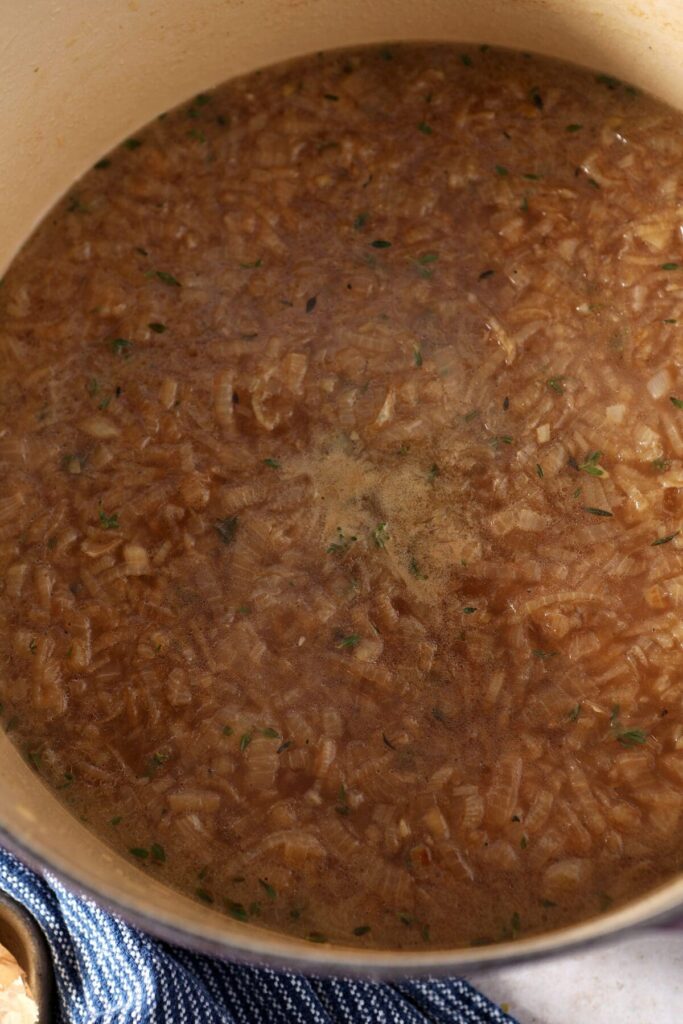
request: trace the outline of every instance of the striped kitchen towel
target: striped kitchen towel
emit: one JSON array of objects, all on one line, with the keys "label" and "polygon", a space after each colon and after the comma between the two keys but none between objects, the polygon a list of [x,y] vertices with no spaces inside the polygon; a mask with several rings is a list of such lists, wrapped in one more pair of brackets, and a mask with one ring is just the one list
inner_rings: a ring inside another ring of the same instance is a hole
[{"label": "striped kitchen towel", "polygon": [[0,888],[26,907],[40,925],[49,944],[55,971],[61,1024],[376,1024],[514,1024],[513,1020],[462,979],[430,979],[383,983],[341,978],[302,977],[289,972],[230,963],[195,954],[154,939],[105,912],[89,899],[75,896],[51,875],[40,877],[7,852],[0,850]]}]

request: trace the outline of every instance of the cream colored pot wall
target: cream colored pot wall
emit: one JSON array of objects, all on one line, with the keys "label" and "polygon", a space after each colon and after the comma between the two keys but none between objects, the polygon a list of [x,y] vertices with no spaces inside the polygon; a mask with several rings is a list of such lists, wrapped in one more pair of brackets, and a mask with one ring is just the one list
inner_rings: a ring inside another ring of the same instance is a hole
[{"label": "cream colored pot wall", "polygon": [[683,106],[683,0],[440,0],[61,0],[0,0],[0,224],[0,269],[6,264],[31,227],[68,185],[112,145],[165,109],[236,74],[299,54],[338,46],[397,39],[436,39],[486,42],[546,53],[601,69],[633,82],[675,104]]},{"label": "cream colored pot wall", "polygon": [[[310,51],[382,41],[406,39],[487,42],[549,54],[600,69],[627,80],[683,108],[683,0],[311,0],[0,0],[0,271],[5,267],[35,224],[63,191],[107,150],[165,109],[238,73]],[[398,953],[378,953],[315,945],[261,931],[225,918],[168,890],[101,844],[58,804],[0,731],[0,838],[35,864],[48,864],[73,886],[89,892],[147,928],[167,938],[217,953],[367,973],[446,971],[523,956],[539,955],[605,936],[683,904],[683,880],[676,881],[624,909],[570,929],[487,949]]]}]

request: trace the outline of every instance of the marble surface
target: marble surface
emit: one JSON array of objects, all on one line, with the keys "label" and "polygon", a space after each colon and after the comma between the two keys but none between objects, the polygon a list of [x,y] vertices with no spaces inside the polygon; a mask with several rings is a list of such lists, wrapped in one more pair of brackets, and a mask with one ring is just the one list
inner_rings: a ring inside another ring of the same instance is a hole
[{"label": "marble surface", "polygon": [[662,928],[633,934],[615,943],[601,946],[560,958],[469,975],[469,980],[492,999],[501,1004],[522,1024],[681,1024],[683,1020],[683,928]]}]

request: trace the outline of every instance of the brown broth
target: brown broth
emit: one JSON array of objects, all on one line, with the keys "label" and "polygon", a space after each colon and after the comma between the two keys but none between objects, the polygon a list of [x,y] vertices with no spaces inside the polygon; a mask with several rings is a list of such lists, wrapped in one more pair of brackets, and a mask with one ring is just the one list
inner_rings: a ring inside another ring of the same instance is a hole
[{"label": "brown broth", "polygon": [[683,759],[681,490],[683,483],[681,116],[613,79],[536,58],[477,47],[405,46],[314,56],[231,82],[158,120],[99,163],[52,212],[16,259],[0,291],[0,467],[0,691],[5,725],[47,784],[111,844],[157,877],[240,918],[314,939],[394,947],[490,942],[577,921],[640,893],[681,868]]}]

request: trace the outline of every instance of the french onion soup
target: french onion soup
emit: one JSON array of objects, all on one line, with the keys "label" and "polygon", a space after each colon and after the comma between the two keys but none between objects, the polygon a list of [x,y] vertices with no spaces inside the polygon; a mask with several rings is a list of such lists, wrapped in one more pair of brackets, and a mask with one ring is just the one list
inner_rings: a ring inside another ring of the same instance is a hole
[{"label": "french onion soup", "polygon": [[111,845],[152,875],[236,918],[317,941],[395,948],[491,943],[572,923],[636,896],[680,870],[683,853],[683,350],[683,117],[616,79],[529,56],[473,46],[393,45],[313,56],[237,79],[163,116],[98,162],[46,218],[11,266],[0,290],[0,693],[3,725],[45,783]]}]

